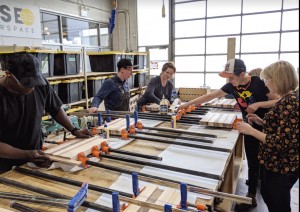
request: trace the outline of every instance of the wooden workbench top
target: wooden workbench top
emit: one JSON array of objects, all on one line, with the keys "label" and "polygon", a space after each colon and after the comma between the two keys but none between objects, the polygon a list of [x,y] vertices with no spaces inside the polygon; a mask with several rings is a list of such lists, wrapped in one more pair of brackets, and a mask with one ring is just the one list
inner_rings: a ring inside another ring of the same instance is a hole
[{"label": "wooden workbench top", "polygon": [[[86,169],[75,173],[66,173],[59,169],[53,170],[39,170],[50,174],[62,177],[76,180],[109,188],[119,177],[121,173],[95,167],[90,167]],[[3,177],[20,182],[39,187],[65,195],[72,196],[80,189],[77,187],[47,180],[43,180],[23,175],[14,171],[10,171],[1,175],[0,177]],[[239,134],[236,130],[222,129],[200,126],[199,125],[190,127],[195,131],[203,133],[210,133],[218,136],[213,145],[233,150],[237,146],[237,142],[239,138]],[[123,150],[153,155],[158,155],[171,145],[167,144],[159,143],[141,140],[136,140],[121,148]],[[106,159],[103,159],[101,163],[107,164],[135,171],[139,171],[145,166],[135,165],[129,163],[114,161]],[[0,191],[23,193],[31,193],[33,192],[28,192],[19,188],[15,188],[0,184]],[[227,176],[227,172],[233,172],[234,167],[231,167],[232,155],[236,151],[232,151],[233,153],[229,155],[224,168],[224,176]],[[87,201],[95,202],[101,194],[101,193],[89,190]],[[62,209],[45,207],[35,205],[30,206],[43,211],[66,211]],[[10,200],[6,200],[0,199],[0,207],[8,209]],[[178,128],[183,129],[187,129],[191,126],[177,124]],[[158,127],[170,127],[170,123],[165,122]],[[79,211],[85,211],[87,208],[81,207]],[[232,184],[232,178],[224,180],[228,180]],[[223,190],[228,190],[228,187]],[[197,162],[201,164],[201,161]]]}]

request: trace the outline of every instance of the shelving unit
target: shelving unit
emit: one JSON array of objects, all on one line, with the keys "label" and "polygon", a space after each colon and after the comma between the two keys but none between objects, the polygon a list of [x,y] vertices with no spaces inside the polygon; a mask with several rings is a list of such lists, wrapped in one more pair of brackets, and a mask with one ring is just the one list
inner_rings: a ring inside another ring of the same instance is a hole
[{"label": "shelving unit", "polygon": [[[146,88],[149,72],[149,68],[146,68],[147,52],[132,52],[128,53],[115,51],[103,52],[87,52],[84,59],[89,56],[92,72],[80,73],[79,70],[80,56],[82,56],[82,52],[66,51],[31,50],[23,50],[19,49],[16,51],[11,51],[0,52],[1,66],[4,71],[5,69],[5,63],[9,54],[20,52],[26,52],[34,54],[39,59],[43,75],[53,87],[58,95],[62,89],[66,92],[79,92],[80,89],[68,89],[62,88],[61,83],[65,82],[70,79],[70,83],[83,80],[81,84],[83,94],[78,95],[78,100],[82,96],[83,100],[76,101],[76,98],[71,98],[74,93],[64,93],[64,95],[70,98],[65,98],[73,101],[69,102],[64,101],[64,103],[73,106],[84,105],[84,103],[90,102],[91,98],[95,95],[95,90],[99,90],[102,82],[97,82],[97,87],[92,87],[96,85],[92,80],[96,80],[110,78],[114,76],[117,72],[117,64],[120,59],[125,58],[132,59],[133,65],[137,66],[133,71],[133,75],[129,82],[131,97],[138,95]],[[89,92],[87,98],[85,95],[84,89],[90,90],[89,88],[94,90]],[[66,86],[71,88],[76,85],[70,85]],[[60,71],[55,70],[60,67]],[[91,86],[83,86],[86,84]],[[71,74],[73,73],[79,73],[77,74]]]}]

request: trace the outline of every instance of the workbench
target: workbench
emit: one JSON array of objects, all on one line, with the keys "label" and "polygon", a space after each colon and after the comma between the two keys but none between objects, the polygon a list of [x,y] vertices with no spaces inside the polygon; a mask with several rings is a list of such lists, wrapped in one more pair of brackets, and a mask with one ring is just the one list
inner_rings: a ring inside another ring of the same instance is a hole
[{"label": "workbench", "polygon": [[[218,135],[213,144],[214,147],[220,147],[232,150],[227,154],[226,159],[223,163],[221,172],[224,177],[224,181],[219,181],[215,189],[213,190],[234,194],[237,186],[237,183],[242,166],[243,154],[243,144],[242,137],[236,130],[219,128],[197,125],[185,125],[177,123],[177,128],[186,130],[189,129],[196,132]],[[121,175],[121,173],[91,166],[91,167],[75,173],[66,173],[59,169],[53,170],[48,170],[38,169],[41,171],[53,175],[76,180],[83,182],[109,188],[111,186],[117,181]],[[70,196],[73,196],[80,189],[78,187],[48,180],[44,180],[24,175],[12,170],[1,175],[0,176],[13,180],[49,190],[52,191]],[[152,155],[159,155],[171,145],[169,144],[159,143],[137,139],[121,148],[121,150],[125,150],[135,152]],[[133,164],[123,162],[108,160],[104,158],[101,163],[129,169],[133,171],[139,171],[145,167],[141,165],[131,165]],[[26,193],[31,194],[28,191],[0,184],[0,191],[19,193]],[[215,206],[218,209],[224,211],[230,211],[232,206],[232,201],[224,199],[221,203]],[[66,211],[63,209],[53,208],[24,203],[24,205],[30,205],[30,207],[43,211]],[[205,161],[198,161],[194,164],[186,164],[187,167],[197,167],[201,166],[205,168],[214,169]],[[95,202],[101,194],[101,193],[89,190],[87,201]],[[9,208],[10,200],[0,199],[0,207],[14,211],[15,210]],[[206,200],[197,198],[197,202],[208,204],[214,204],[213,198]],[[170,127],[170,122],[164,122],[159,125],[159,127]],[[86,208],[80,207],[80,211],[86,211]],[[22,166],[28,168],[25,164]]]}]

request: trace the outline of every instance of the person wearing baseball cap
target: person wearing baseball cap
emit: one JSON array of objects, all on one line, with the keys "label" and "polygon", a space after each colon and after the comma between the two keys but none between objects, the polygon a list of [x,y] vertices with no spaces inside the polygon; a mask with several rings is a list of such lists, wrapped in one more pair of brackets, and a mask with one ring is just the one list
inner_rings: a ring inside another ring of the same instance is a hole
[{"label": "person wearing baseball cap", "polygon": [[49,165],[49,158],[45,153],[41,151],[43,140],[42,128],[41,123],[44,111],[48,113],[60,124],[77,137],[89,137],[92,135],[87,129],[81,130],[74,127],[67,116],[64,110],[61,108],[62,104],[59,98],[52,88],[49,83],[41,74],[39,62],[35,56],[26,52],[7,54],[5,74],[0,80],[0,169],[0,173],[10,170],[13,166],[20,165],[29,161],[34,162],[39,165]]},{"label": "person wearing baseball cap", "polygon": [[104,100],[105,109],[115,111],[129,111],[129,105],[130,95],[128,83],[128,79],[132,76],[133,67],[134,67],[130,59],[124,58],[119,60],[117,64],[118,69],[118,73],[113,77],[109,79],[105,80],[100,89],[97,93],[93,98],[91,105],[91,107],[87,110],[91,113],[95,112],[98,108],[102,101]]},{"label": "person wearing baseball cap", "polygon": [[[201,96],[179,106],[178,109],[187,108],[191,105],[196,105],[204,103],[217,98],[223,97],[226,95],[231,94],[235,98],[243,116],[243,120],[247,120],[246,115],[249,113],[254,113],[263,118],[264,114],[267,112],[269,107],[272,107],[277,100],[275,95],[271,94],[269,90],[258,76],[249,76],[246,71],[247,71],[244,61],[240,59],[229,59],[225,65],[224,70],[219,73],[219,77],[228,78],[229,82],[219,89],[206,95]],[[258,184],[259,170],[258,152],[259,148],[259,141],[254,137],[249,135],[245,135],[244,138],[245,149],[248,165],[248,190],[247,197],[252,198],[252,204],[236,204],[236,210],[246,210],[257,205],[256,196],[256,192]],[[253,125],[253,127],[261,131],[263,129],[258,125]]]}]

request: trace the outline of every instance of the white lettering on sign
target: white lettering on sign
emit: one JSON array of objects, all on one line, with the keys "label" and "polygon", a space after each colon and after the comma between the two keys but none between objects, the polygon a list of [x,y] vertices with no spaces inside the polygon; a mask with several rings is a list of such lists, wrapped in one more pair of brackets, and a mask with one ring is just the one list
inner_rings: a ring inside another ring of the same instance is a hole
[{"label": "white lettering on sign", "polygon": [[39,9],[30,1],[18,1],[18,4],[14,5],[15,1],[6,0],[2,0],[0,4],[0,35],[6,36],[17,37],[41,38],[41,31],[40,16]]}]

